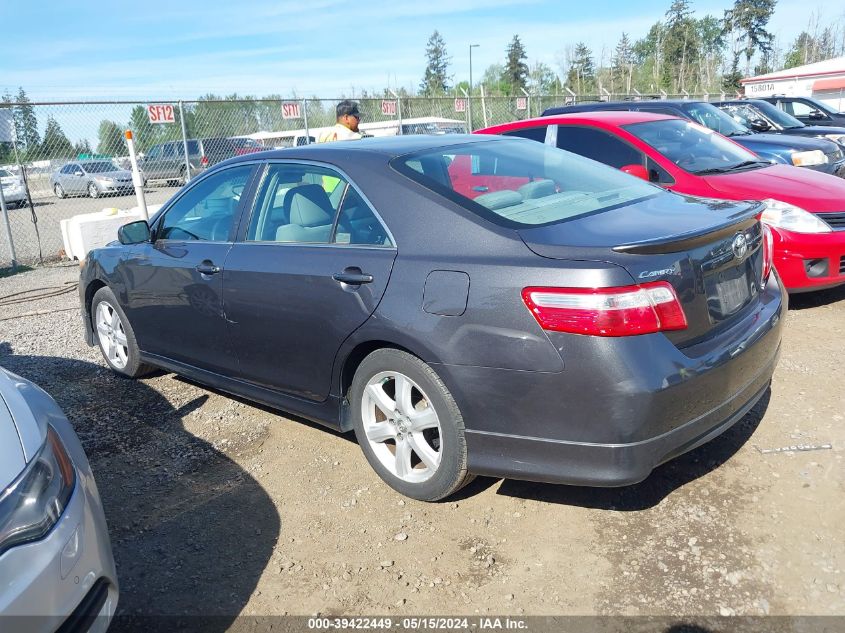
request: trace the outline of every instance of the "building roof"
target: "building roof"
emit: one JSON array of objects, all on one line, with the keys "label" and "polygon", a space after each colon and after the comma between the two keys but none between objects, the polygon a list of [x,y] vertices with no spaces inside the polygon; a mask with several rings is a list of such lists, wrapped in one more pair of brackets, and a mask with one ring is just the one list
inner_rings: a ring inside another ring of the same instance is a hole
[{"label": "building roof", "polygon": [[783,79],[789,79],[803,77],[808,77],[841,73],[845,74],[845,56],[783,70],[740,80],[742,84]]}]

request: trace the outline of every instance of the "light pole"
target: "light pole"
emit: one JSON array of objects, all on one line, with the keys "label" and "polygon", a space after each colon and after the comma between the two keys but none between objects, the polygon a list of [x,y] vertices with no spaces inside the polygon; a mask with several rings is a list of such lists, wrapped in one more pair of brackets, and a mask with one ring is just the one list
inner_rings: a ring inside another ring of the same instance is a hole
[{"label": "light pole", "polygon": [[469,44],[469,95],[467,101],[467,106],[469,117],[469,122],[470,128],[469,132],[472,132],[473,125],[471,101],[472,97],[473,80],[472,79],[472,49],[481,46],[478,44]]}]

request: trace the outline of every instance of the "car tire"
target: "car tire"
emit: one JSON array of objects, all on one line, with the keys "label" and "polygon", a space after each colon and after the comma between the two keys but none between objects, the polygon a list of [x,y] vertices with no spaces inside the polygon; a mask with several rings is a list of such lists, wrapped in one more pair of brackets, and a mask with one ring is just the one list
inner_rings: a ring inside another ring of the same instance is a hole
[{"label": "car tire", "polygon": [[54,186],[54,193],[58,199],[63,199],[66,197],[66,194],[62,187],[58,182]]},{"label": "car tire", "polygon": [[100,197],[100,192],[97,186],[93,183],[89,183],[87,191],[89,196],[93,199]]},{"label": "car tire", "polygon": [[132,327],[111,289],[103,286],[94,295],[91,305],[91,318],[95,339],[106,362],[113,371],[124,376],[136,378],[151,372],[154,368],[141,362],[139,349]]},{"label": "car tire", "polygon": [[437,501],[450,496],[474,478],[467,471],[467,453],[462,415],[449,390],[431,367],[413,355],[397,349],[385,348],[373,352],[362,361],[356,372],[348,393],[355,435],[370,465],[387,484],[405,496],[424,501]]}]

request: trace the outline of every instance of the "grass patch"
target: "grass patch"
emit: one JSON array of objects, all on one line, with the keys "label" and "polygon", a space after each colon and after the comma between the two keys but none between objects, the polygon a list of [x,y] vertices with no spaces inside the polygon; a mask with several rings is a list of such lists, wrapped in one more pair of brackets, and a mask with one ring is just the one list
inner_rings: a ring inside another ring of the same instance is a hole
[{"label": "grass patch", "polygon": [[0,267],[0,279],[12,276],[12,275],[33,270],[31,267],[24,265],[19,264],[13,272],[12,267]]}]

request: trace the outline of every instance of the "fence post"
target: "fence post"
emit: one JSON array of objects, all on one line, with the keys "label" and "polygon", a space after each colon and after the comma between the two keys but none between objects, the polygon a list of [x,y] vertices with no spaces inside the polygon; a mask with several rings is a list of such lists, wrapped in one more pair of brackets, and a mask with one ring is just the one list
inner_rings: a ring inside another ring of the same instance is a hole
[{"label": "fence post", "polygon": [[16,254],[14,244],[8,213],[8,209],[2,189],[2,185],[0,185],[0,208],[4,219],[4,223],[7,235],[11,258],[11,264],[12,272],[15,272],[17,267]]},{"label": "fence post", "polygon": [[397,103],[398,130],[398,135],[403,135],[402,122],[401,99],[399,95],[392,90],[388,89],[391,95],[396,99]]},{"label": "fence post", "polygon": [[469,133],[472,131],[471,116],[469,108],[469,98],[468,93],[463,87],[459,87],[464,96],[466,100],[466,105],[464,113],[467,124],[467,132]]},{"label": "fence post", "polygon": [[526,97],[527,101],[527,118],[532,118],[531,107],[531,96],[524,88],[520,87],[520,89]]},{"label": "fence post", "polygon": [[483,116],[484,128],[488,127],[488,120],[486,107],[484,86],[482,83],[480,87],[481,91],[481,103]]},{"label": "fence post", "polygon": [[304,123],[305,133],[305,137],[306,145],[310,145],[310,135],[308,119],[307,104],[307,100],[303,98],[302,103],[302,108]]},{"label": "fence post", "polygon": [[138,165],[132,130],[126,130],[125,135],[126,144],[128,149],[132,170],[132,178],[139,208],[143,220],[148,221],[149,217],[144,194],[143,183]]},{"label": "fence post", "polygon": [[183,102],[180,100],[178,104],[180,116],[181,127],[186,173],[185,183],[189,182],[192,178],[187,141],[186,125],[183,107]]}]

